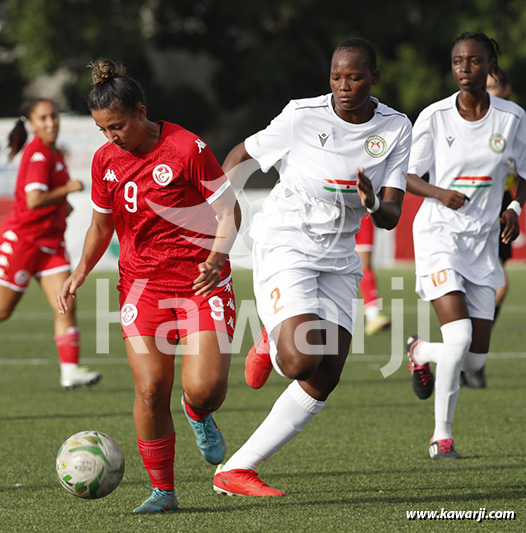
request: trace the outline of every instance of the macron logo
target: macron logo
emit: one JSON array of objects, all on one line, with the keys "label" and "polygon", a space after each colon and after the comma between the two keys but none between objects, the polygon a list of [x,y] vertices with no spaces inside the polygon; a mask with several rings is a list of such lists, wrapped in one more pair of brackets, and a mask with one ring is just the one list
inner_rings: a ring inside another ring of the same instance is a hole
[{"label": "macron logo", "polygon": [[118,180],[116,176],[114,171],[111,169],[107,169],[107,170],[103,178],[103,180],[109,181],[113,181],[118,182]]},{"label": "macron logo", "polygon": [[40,152],[35,152],[32,156],[31,155],[30,162],[39,162],[46,161],[46,159],[44,155]]}]

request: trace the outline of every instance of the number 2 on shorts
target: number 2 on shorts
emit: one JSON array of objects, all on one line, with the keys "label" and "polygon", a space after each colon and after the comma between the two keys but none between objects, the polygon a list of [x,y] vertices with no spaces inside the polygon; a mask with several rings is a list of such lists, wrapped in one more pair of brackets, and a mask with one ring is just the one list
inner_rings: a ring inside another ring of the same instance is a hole
[{"label": "number 2 on shorts", "polygon": [[434,287],[436,287],[445,283],[446,283],[448,278],[446,270],[441,270],[435,274],[431,274],[431,279],[433,283]]},{"label": "number 2 on shorts", "polygon": [[279,288],[276,287],[271,293],[270,296],[273,301],[274,301],[273,306],[274,310],[274,314],[276,314],[284,308],[283,304],[278,306],[279,301],[281,296]]}]

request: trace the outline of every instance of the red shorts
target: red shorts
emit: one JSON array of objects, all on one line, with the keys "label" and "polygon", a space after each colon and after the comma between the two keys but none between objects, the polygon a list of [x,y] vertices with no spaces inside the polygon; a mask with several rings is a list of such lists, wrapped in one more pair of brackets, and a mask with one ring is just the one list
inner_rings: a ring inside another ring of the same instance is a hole
[{"label": "red shorts", "polygon": [[372,251],[374,242],[374,226],[370,218],[369,213],[361,220],[361,226],[359,232],[355,236],[356,245],[355,247],[356,251],[361,252],[368,252]]},{"label": "red shorts", "polygon": [[198,331],[215,331],[226,332],[229,336],[233,337],[235,327],[236,309],[231,277],[222,282],[210,295],[204,297],[192,295],[183,297],[176,294],[155,292],[147,290],[147,280],[138,280],[131,286],[127,283],[119,285],[120,296],[121,324],[124,338],[139,336],[151,336],[171,340],[178,340]]},{"label": "red shorts", "polygon": [[57,241],[53,247],[42,247],[21,238],[11,230],[5,230],[0,237],[0,285],[7,287],[18,292],[24,292],[29,284],[31,277],[39,278],[61,272],[70,270],[70,261],[63,241]]}]

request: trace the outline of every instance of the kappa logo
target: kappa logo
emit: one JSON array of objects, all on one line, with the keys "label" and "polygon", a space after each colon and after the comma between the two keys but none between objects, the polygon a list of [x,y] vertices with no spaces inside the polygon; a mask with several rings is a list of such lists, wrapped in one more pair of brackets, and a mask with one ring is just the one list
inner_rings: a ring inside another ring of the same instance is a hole
[{"label": "kappa logo", "polygon": [[168,165],[164,164],[160,164],[155,167],[152,174],[155,182],[159,185],[164,187],[170,183],[173,177],[173,171]]},{"label": "kappa logo", "polygon": [[133,323],[136,319],[138,315],[138,311],[135,305],[128,303],[123,306],[121,310],[121,322],[123,326],[128,326]]},{"label": "kappa logo", "polygon": [[103,178],[103,180],[108,181],[113,181],[118,182],[118,180],[115,173],[112,169],[108,168]]},{"label": "kappa logo", "polygon": [[503,153],[506,148],[507,143],[505,138],[501,134],[497,133],[490,136],[489,142],[489,146],[492,151],[498,154]]},{"label": "kappa logo", "polygon": [[324,147],[324,146],[328,139],[330,135],[331,134],[323,133],[319,133],[318,136],[322,147]]},{"label": "kappa logo", "polygon": [[39,162],[46,161],[46,159],[44,155],[40,152],[35,152],[32,156],[31,155],[30,162]]},{"label": "kappa logo", "polygon": [[203,141],[200,139],[196,139],[195,142],[199,150],[199,154],[200,153],[206,148],[207,144]]},{"label": "kappa logo", "polygon": [[386,152],[387,148],[387,144],[385,140],[381,136],[377,135],[372,135],[367,138],[365,142],[365,146],[364,147],[368,155],[372,157],[377,158],[383,156]]},{"label": "kappa logo", "polygon": [[449,147],[451,147],[455,139],[455,137],[451,136],[446,136],[446,140],[448,144]]},{"label": "kappa logo", "polygon": [[60,171],[64,170],[64,166],[62,162],[61,163],[60,161],[56,163],[55,168],[55,172],[62,172]]}]

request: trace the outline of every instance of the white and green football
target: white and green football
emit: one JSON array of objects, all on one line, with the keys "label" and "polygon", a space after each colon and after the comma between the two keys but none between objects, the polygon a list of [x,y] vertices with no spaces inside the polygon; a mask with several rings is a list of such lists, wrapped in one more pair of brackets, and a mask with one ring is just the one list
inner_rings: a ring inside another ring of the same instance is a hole
[{"label": "white and green football", "polygon": [[118,487],[123,477],[124,471],[124,457],[118,444],[110,437],[102,432],[94,431],[85,431],[74,434],[65,441],[60,448],[56,460],[57,474],[61,484],[68,492],[78,497],[86,499],[95,499],[105,497]]}]

